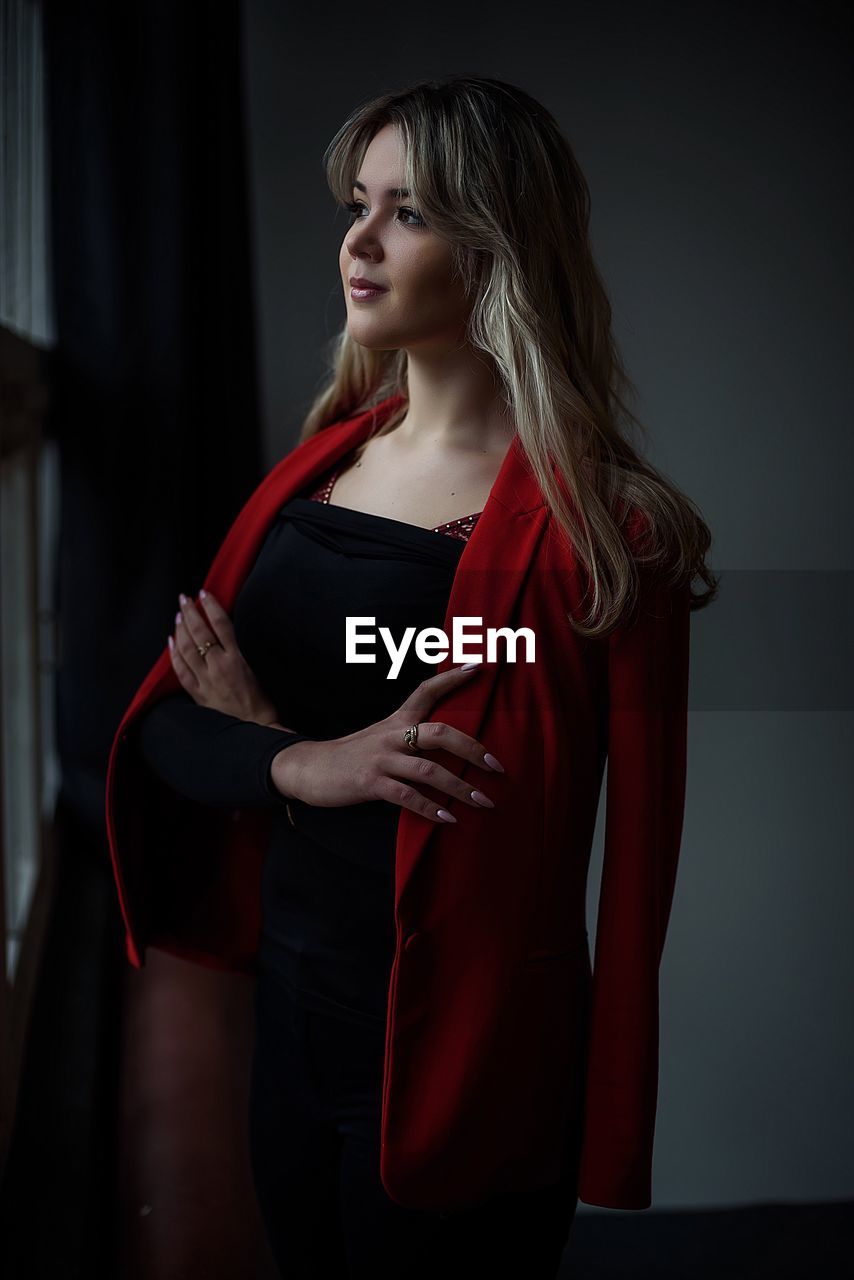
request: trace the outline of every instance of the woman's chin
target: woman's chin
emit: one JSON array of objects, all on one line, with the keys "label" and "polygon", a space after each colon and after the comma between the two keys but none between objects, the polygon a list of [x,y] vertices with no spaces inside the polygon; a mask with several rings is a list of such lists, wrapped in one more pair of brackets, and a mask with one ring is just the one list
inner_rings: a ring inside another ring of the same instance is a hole
[{"label": "woman's chin", "polygon": [[365,331],[358,325],[349,325],[348,329],[351,340],[367,349],[379,352],[399,349],[402,344],[391,335]]}]

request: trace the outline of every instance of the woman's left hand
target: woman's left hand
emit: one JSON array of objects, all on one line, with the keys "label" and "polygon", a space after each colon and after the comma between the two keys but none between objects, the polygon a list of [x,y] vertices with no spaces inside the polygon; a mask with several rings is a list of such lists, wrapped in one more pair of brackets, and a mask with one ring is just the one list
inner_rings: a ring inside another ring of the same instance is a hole
[{"label": "woman's left hand", "polygon": [[[168,641],[173,669],[182,686],[197,704],[211,708],[240,719],[269,725],[277,720],[276,708],[265,695],[237,645],[231,619],[209,591],[200,593],[204,615],[188,597],[179,594],[181,609],[176,616],[175,641],[170,634]],[[208,645],[204,658],[199,652],[199,647]]]}]

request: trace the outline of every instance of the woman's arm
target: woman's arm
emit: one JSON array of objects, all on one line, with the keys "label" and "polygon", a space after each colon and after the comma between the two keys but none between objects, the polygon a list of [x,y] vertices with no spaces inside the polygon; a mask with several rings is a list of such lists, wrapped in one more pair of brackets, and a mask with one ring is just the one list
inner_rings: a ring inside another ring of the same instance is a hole
[{"label": "woman's arm", "polygon": [[263,723],[270,727],[290,733],[295,731],[277,721],[266,721],[261,723]]},{"label": "woman's arm", "polygon": [[274,723],[264,725],[238,718],[195,703],[189,694],[182,692],[161,699],[137,722],[135,735],[140,753],[157,777],[182,795],[203,804],[226,807],[284,808],[287,800],[272,783],[270,774],[273,758],[285,748],[310,738]]}]

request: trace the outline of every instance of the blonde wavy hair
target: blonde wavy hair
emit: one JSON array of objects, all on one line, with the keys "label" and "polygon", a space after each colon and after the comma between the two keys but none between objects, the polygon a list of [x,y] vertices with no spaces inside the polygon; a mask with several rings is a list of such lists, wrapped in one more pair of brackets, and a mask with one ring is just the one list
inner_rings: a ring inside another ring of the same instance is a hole
[{"label": "blonde wavy hair", "polygon": [[[341,206],[349,206],[364,153],[377,130],[389,123],[400,129],[406,160],[403,182],[420,217],[452,246],[453,268],[471,301],[466,338],[491,360],[497,392],[511,411],[519,441],[559,531],[586,572],[587,614],[568,621],[579,634],[591,637],[607,634],[632,612],[639,596],[639,570],[681,587],[699,577],[709,589],[689,592],[691,609],[706,607],[717,594],[718,582],[704,562],[712,536],[695,505],[629,443],[630,430],[646,431],[627,405],[637,394],[623,366],[612,333],[610,303],[593,258],[589,237],[590,193],[572,149],[550,112],[523,90],[497,79],[458,75],[383,94],[354,109],[323,154],[328,186]],[[352,340],[346,324],[328,346],[328,373],[301,426],[300,443],[335,422],[368,410],[392,395],[407,396],[407,351],[371,351]],[[392,432],[407,411],[405,402],[373,434]]]}]

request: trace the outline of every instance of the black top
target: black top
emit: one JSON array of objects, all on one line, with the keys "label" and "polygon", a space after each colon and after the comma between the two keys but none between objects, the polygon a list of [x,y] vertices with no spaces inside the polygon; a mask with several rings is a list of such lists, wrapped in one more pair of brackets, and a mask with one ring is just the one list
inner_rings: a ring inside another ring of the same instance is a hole
[{"label": "black top", "polygon": [[[198,705],[183,691],[157,702],[138,723],[138,740],[144,758],[164,783],[204,804],[272,808],[273,816],[262,881],[262,933],[258,964],[286,985],[297,1003],[374,1026],[385,1023],[390,972],[394,950],[394,856],[400,807],[381,800],[332,809],[290,801],[295,827],[288,819],[285,800],[272,784],[269,767],[278,751],[299,740],[339,738],[393,713],[423,678],[436,674],[437,664],[421,662],[411,646],[396,680],[388,678],[391,661],[378,629],[387,626],[397,646],[408,628],[442,627],[455,569],[476,517],[467,517],[432,530],[330,504],[313,497],[294,497],[280,510],[236,599],[232,621],[240,650],[276,709],[279,721],[300,730],[294,734],[244,721]],[[345,617],[371,615],[375,647],[360,646],[360,654],[375,653],[375,663],[345,663]]]}]

